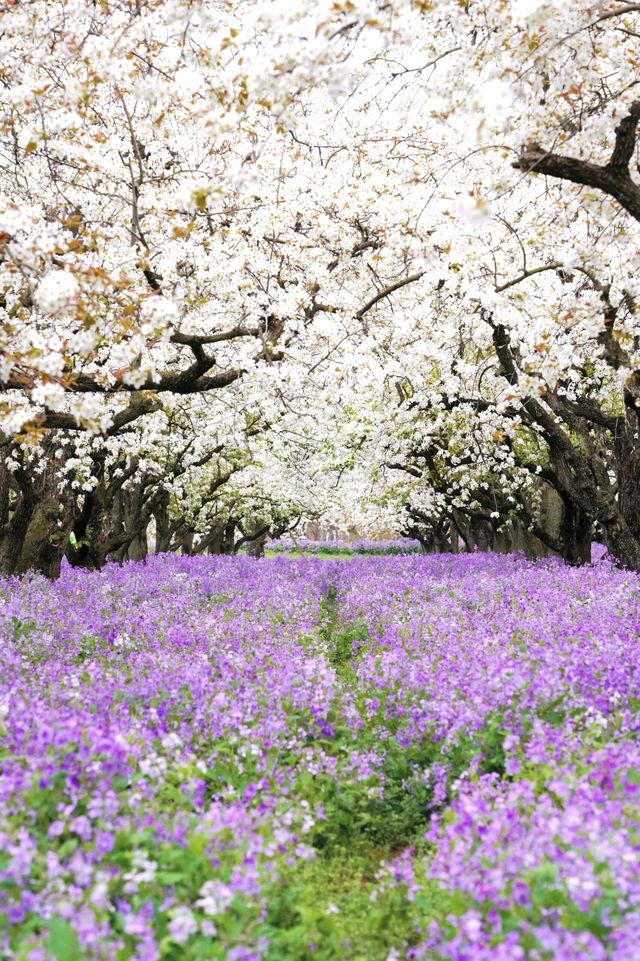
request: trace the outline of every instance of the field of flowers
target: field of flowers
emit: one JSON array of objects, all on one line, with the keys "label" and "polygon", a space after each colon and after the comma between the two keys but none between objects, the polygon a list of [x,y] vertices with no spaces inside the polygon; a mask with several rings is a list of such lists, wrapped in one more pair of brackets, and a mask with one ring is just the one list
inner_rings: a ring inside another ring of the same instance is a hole
[{"label": "field of flowers", "polygon": [[578,570],[557,563],[478,554],[339,558],[189,558],[162,556],[93,574],[66,569],[53,585],[37,577],[0,581],[0,958],[21,961],[255,961],[639,961],[640,933],[640,580],[603,562]]},{"label": "field of flowers", "polygon": [[296,538],[290,537],[284,537],[268,542],[267,547],[268,552],[272,554],[288,554],[335,555],[339,556],[360,555],[390,555],[421,554],[422,550],[420,543],[416,540],[405,537],[375,540],[362,538],[351,540],[336,539],[332,540],[315,540],[303,537]]}]

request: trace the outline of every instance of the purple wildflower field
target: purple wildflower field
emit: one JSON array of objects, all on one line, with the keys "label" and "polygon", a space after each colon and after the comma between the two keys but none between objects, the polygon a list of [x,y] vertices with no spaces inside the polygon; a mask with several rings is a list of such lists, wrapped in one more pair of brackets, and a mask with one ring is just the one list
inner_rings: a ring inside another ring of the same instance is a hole
[{"label": "purple wildflower field", "polygon": [[640,580],[602,561],[580,569],[510,556],[473,555],[326,558],[154,557],[92,574],[67,567],[54,584],[36,576],[0,581],[0,957],[22,961],[183,961],[307,961],[414,961],[637,961],[640,941]]},{"label": "purple wildflower field", "polygon": [[419,541],[406,537],[399,537],[392,539],[371,539],[361,538],[349,540],[336,539],[322,540],[316,540],[303,537],[282,537],[268,542],[268,548],[271,553],[287,553],[294,552],[314,554],[330,553],[339,555],[345,554],[397,555],[423,552]]}]

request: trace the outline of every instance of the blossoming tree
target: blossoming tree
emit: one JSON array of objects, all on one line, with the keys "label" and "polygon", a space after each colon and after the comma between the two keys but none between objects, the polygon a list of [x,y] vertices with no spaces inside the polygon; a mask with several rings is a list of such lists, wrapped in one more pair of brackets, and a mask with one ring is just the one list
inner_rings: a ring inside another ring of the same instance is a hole
[{"label": "blossoming tree", "polygon": [[[327,488],[322,470],[303,470],[322,451],[334,476],[350,487],[354,517],[367,501],[385,520],[443,512],[474,543],[468,524],[523,524],[548,535],[539,513],[548,490],[561,500],[563,517],[550,546],[580,560],[595,529],[622,563],[640,569],[638,400],[636,136],[639,112],[634,92],[640,13],[636,3],[602,2],[365,0],[225,3],[176,1],[87,3],[39,1],[6,5],[0,41],[0,80],[3,85],[0,226],[0,385],[4,459],[0,487],[3,565],[42,566],[26,547],[46,542],[55,568],[72,530],[94,556],[117,555],[112,508],[122,475],[156,492],[128,510],[167,523],[161,503],[170,499],[175,521],[197,537],[218,536],[193,528],[193,500],[229,471],[225,451],[238,449],[239,411],[259,412],[260,429],[240,458],[257,486],[289,490],[297,475]],[[179,406],[187,414],[175,434],[163,495],[136,452],[162,450]],[[199,469],[169,466],[187,445]],[[310,416],[314,429],[295,430]],[[197,455],[188,430],[198,433]]]}]

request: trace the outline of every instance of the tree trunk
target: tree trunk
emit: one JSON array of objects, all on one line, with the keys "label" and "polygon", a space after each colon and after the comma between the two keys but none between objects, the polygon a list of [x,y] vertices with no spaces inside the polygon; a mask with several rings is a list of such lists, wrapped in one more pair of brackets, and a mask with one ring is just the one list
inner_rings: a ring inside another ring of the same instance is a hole
[{"label": "tree trunk", "polygon": [[70,544],[67,550],[67,557],[71,566],[84,568],[90,570],[99,570],[104,566],[106,559],[107,532],[110,522],[109,514],[105,506],[106,496],[105,480],[101,475],[95,488],[87,494],[82,508],[73,525],[73,531],[76,543]]},{"label": "tree trunk", "polygon": [[38,571],[50,579],[56,579],[59,575],[69,533],[66,523],[58,527],[60,516],[59,504],[54,500],[46,499],[37,503],[31,516],[15,570],[15,574],[21,574],[31,570]]},{"label": "tree trunk", "polygon": [[2,531],[0,551],[0,572],[5,575],[14,574],[18,565],[31,518],[35,507],[35,494],[30,486],[29,488],[20,490],[12,515],[3,527]]},{"label": "tree trunk", "polygon": [[10,514],[11,486],[11,476],[4,462],[4,457],[0,461],[0,530],[8,523]]},{"label": "tree trunk", "polygon": [[[635,432],[631,430],[618,439],[614,448],[617,456],[618,497],[619,509],[627,524],[630,532],[636,541],[640,544],[640,449]],[[636,421],[640,422],[640,411]]]},{"label": "tree trunk", "polygon": [[170,551],[172,532],[169,514],[169,492],[162,490],[156,497],[153,512],[156,524],[156,534],[155,553],[164,553]]},{"label": "tree trunk", "polygon": [[73,532],[76,543],[70,543],[67,549],[67,559],[72,566],[96,571],[103,567],[106,559],[106,546],[110,524],[109,496],[105,474],[105,456],[101,453],[93,460],[93,471],[94,487],[85,495],[83,504],[73,523]]},{"label": "tree trunk", "polygon": [[195,532],[183,526],[177,533],[175,539],[177,548],[180,549],[183,555],[189,556],[194,553],[194,542]]},{"label": "tree trunk", "polygon": [[211,555],[219,555],[223,553],[225,530],[225,522],[219,521],[211,525],[206,535],[203,536],[195,549],[195,553],[207,553]]},{"label": "tree trunk", "polygon": [[603,538],[608,552],[625,567],[635,571],[640,571],[640,542],[634,537],[625,518],[616,510],[605,517],[602,512],[597,518],[603,533]]},{"label": "tree trunk", "polygon": [[482,552],[487,552],[492,550],[494,537],[494,533],[493,528],[490,522],[482,518],[471,518],[471,530],[475,547]]},{"label": "tree trunk", "polygon": [[591,561],[592,532],[593,528],[592,521],[588,514],[569,498],[565,496],[563,506],[563,511],[559,534],[562,547],[562,556],[567,563],[578,566]]},{"label": "tree trunk", "polygon": [[250,556],[258,559],[264,557],[265,551],[265,547],[268,535],[268,530],[260,533],[254,538],[248,541],[247,546],[247,551]]},{"label": "tree trunk", "polygon": [[11,573],[22,574],[30,570],[39,572],[50,579],[58,578],[75,511],[75,497],[67,490],[63,493],[61,489],[61,475],[65,456],[58,457],[59,449],[53,438],[46,440],[43,445],[44,468],[36,473],[27,466],[16,473],[20,494],[13,516],[10,521],[7,542],[3,547],[2,565],[4,570],[12,567]]},{"label": "tree trunk", "polygon": [[139,561],[146,559],[148,552],[147,530],[150,514],[149,507],[145,495],[148,481],[133,485],[122,491],[122,535],[126,540],[125,554],[127,559]]}]

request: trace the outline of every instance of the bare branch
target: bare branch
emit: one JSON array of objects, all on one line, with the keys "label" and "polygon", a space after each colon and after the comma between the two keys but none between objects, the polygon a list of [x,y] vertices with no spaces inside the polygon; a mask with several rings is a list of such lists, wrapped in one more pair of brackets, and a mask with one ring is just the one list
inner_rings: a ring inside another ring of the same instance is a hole
[{"label": "bare branch", "polygon": [[359,320],[380,301],[396,291],[404,287],[421,279],[424,275],[426,271],[420,271],[399,280],[391,284],[379,291],[357,311],[354,316]]},{"label": "bare branch", "polygon": [[502,292],[520,283],[531,276],[548,271],[555,271],[559,269],[562,269],[563,265],[561,262],[553,262],[553,263],[526,270],[517,277],[495,288],[496,292]]}]

